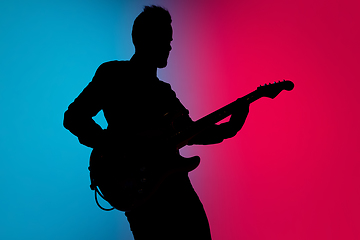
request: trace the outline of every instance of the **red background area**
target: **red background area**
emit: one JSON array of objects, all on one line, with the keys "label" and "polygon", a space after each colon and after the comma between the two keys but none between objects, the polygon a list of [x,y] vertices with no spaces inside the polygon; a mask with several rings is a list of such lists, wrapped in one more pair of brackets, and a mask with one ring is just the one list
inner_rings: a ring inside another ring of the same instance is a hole
[{"label": "red background area", "polygon": [[184,1],[168,7],[173,16],[174,40],[168,68],[164,70],[178,96],[190,111],[191,117],[195,120],[254,90],[261,84],[289,78],[296,84],[292,92],[283,92],[275,99],[261,99],[251,105],[248,118],[242,130],[237,136],[218,145],[188,147],[182,150],[183,155],[199,155],[203,158],[200,167],[190,174],[196,190],[199,194],[208,215],[214,239],[360,239],[360,201],[359,124],[358,90],[360,85],[358,68],[359,62],[360,19],[359,15],[360,5],[358,1],[233,1]]}]

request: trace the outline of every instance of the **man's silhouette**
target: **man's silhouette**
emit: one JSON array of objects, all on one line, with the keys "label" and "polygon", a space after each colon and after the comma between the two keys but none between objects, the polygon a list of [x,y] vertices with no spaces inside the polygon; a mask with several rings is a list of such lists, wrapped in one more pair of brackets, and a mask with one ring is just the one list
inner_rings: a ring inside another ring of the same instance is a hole
[{"label": "man's silhouette", "polygon": [[[193,123],[189,116],[189,111],[182,105],[169,84],[161,81],[157,78],[157,68],[165,68],[171,48],[172,34],[171,17],[168,11],[158,6],[146,6],[141,14],[135,19],[132,32],[132,37],[135,48],[135,53],[129,61],[114,61],[103,63],[97,70],[92,80],[68,108],[64,117],[64,126],[79,138],[80,143],[92,148],[113,152],[125,152],[129,149],[136,149],[141,153],[143,144],[147,141],[152,141],[153,146],[162,145],[161,141],[157,142],[158,136],[155,132],[161,132],[167,126],[172,126],[177,130],[189,126]],[[168,176],[151,198],[140,207],[125,213],[130,224],[135,240],[150,239],[211,239],[208,221],[203,207],[190,182],[187,172],[179,172]],[[211,126],[190,140],[189,144],[207,144],[220,143],[223,139],[233,137],[241,128],[246,118],[248,111],[248,105],[233,113],[228,122]],[[116,208],[116,191],[109,191],[106,186],[101,186],[101,180],[99,180],[100,189],[104,194],[106,200]],[[102,129],[92,118],[102,109],[108,124],[106,131]],[[157,156],[148,156],[147,161],[153,161]],[[162,148],[172,148],[170,146],[163,144]],[[176,116],[172,118],[166,118],[167,115]]]}]

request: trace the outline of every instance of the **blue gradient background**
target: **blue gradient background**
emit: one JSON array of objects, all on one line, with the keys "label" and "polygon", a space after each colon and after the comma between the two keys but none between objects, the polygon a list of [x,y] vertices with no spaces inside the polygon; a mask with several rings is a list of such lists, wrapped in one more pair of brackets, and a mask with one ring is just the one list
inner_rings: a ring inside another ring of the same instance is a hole
[{"label": "blue gradient background", "polygon": [[[120,212],[103,212],[95,204],[93,193],[89,188],[88,163],[90,149],[83,146],[62,125],[63,114],[67,107],[88,83],[99,65],[105,61],[129,59],[134,51],[130,34],[133,21],[145,5],[158,4],[168,8],[173,17],[174,39],[168,67],[159,71],[159,77],[170,83],[194,120],[254,90],[260,84],[285,78],[295,81],[295,89],[291,92],[282,93],[275,100],[263,99],[251,105],[249,116],[240,134],[218,145],[185,147],[181,152],[186,156],[197,154],[203,158],[200,166],[189,176],[205,207],[210,223],[213,239],[282,240],[297,239],[360,240],[360,194],[359,107],[360,5],[358,1],[328,0],[272,0],[230,0],[226,1],[206,0],[142,1],[86,0],[40,1],[13,0],[0,2],[0,26],[1,32],[0,57],[0,240],[36,239],[41,240],[55,239],[133,239],[124,214]],[[102,126],[107,127],[101,113],[95,118]]]},{"label": "blue gradient background", "polygon": [[[117,59],[126,59],[132,56],[133,50],[130,34],[133,21],[147,2],[141,0],[130,4],[129,1],[34,1],[0,1],[0,25],[1,33],[0,56],[0,120],[0,149],[1,153],[0,172],[1,191],[0,196],[0,239],[6,240],[29,239],[47,240],[52,239],[133,239],[128,224],[122,213],[116,212],[107,213],[99,210],[94,201],[93,191],[89,189],[89,180],[87,167],[90,149],[80,145],[77,141],[62,125],[63,113],[67,107],[91,79],[96,69],[102,62]],[[105,126],[102,115],[97,118]]]}]

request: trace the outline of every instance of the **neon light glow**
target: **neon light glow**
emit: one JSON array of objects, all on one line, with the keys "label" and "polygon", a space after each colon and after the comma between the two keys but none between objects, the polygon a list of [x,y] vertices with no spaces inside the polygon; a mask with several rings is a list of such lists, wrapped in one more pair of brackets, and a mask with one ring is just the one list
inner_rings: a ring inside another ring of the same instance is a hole
[{"label": "neon light glow", "polygon": [[[356,1],[265,0],[251,1],[180,0],[172,1],[55,1],[49,2],[17,0],[1,2],[0,24],[2,31],[0,50],[0,102],[1,106],[0,147],[1,153],[0,179],[2,183],[0,214],[0,239],[8,240],[29,238],[47,239],[133,239],[126,218],[119,212],[106,213],[98,209],[90,190],[87,166],[90,149],[80,145],[74,137],[62,127],[63,112],[91,79],[97,67],[103,62],[116,59],[129,59],[134,52],[130,35],[132,23],[144,5],[158,4],[168,8],[173,18],[174,39],[168,67],[159,71],[159,77],[170,84],[195,120],[254,90],[261,84],[290,78],[295,84],[294,91],[281,93],[276,99],[261,99],[251,104],[249,116],[239,135],[218,145],[185,147],[182,151],[184,156],[199,155],[202,159],[200,166],[190,174],[194,186],[204,205],[210,222],[213,239],[247,239],[251,240],[270,239],[284,240],[295,239],[314,239],[353,240],[360,239],[360,153],[359,149],[360,121],[358,93],[359,83],[360,2]],[[106,127],[102,117],[97,116],[97,120]]]}]

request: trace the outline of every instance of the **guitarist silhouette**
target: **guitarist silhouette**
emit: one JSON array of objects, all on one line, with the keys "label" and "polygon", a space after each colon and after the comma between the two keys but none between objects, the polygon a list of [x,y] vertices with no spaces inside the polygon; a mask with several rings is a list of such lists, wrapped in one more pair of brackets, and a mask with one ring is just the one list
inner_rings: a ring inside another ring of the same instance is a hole
[{"label": "guitarist silhouette", "polygon": [[[211,239],[209,224],[202,204],[190,183],[188,172],[197,166],[199,162],[199,158],[194,158],[189,166],[165,175],[151,193],[137,206],[131,203],[127,208],[123,207],[123,197],[119,196],[117,178],[123,176],[129,176],[128,180],[122,182],[123,189],[131,189],[136,183],[130,180],[141,173],[156,169],[140,179],[143,185],[152,175],[155,179],[160,173],[161,166],[181,158],[178,152],[179,147],[174,145],[167,136],[171,136],[184,129],[191,128],[194,124],[189,115],[189,111],[182,105],[169,84],[161,81],[157,78],[157,69],[166,67],[171,47],[172,36],[171,17],[168,11],[158,6],[146,6],[134,22],[132,32],[132,38],[135,49],[135,53],[129,61],[112,61],[104,63],[98,68],[92,80],[69,106],[64,116],[64,127],[78,137],[80,143],[98,151],[94,152],[90,164],[90,168],[93,189],[99,188],[103,195],[104,199],[117,209],[125,212],[135,239],[139,240],[146,239]],[[209,124],[197,133],[183,139],[180,146],[196,144],[215,144],[232,137],[242,128],[249,110],[249,103],[245,101],[231,112],[231,117],[229,121],[221,124]],[[102,109],[108,124],[107,129],[103,129],[92,119]],[[142,195],[146,189],[136,188],[136,194]],[[139,169],[136,173],[128,169]]]}]

